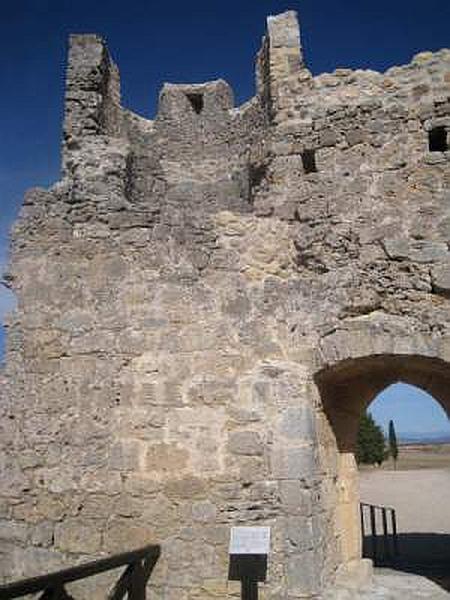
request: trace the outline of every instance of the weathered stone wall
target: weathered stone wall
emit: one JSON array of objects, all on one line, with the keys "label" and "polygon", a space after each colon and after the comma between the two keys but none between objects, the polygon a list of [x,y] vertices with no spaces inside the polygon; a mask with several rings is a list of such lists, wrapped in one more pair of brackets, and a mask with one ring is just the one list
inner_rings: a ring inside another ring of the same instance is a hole
[{"label": "weathered stone wall", "polygon": [[[7,357],[1,390],[0,523],[2,574],[9,579],[52,569],[60,565],[153,542],[162,542],[163,554],[151,581],[155,599],[230,598],[239,588],[227,581],[229,531],[234,524],[270,524],[273,538],[264,598],[316,597],[334,579],[337,569],[359,557],[356,483],[351,444],[355,417],[377,386],[357,387],[368,372],[384,384],[414,376],[415,368],[376,369],[361,359],[375,355],[406,362],[411,354],[423,371],[422,386],[433,376],[443,381],[449,350],[450,232],[449,151],[429,151],[429,131],[439,126],[450,132],[450,50],[419,54],[410,65],[382,73],[343,70],[313,78],[303,62],[295,13],[270,18],[268,32],[258,59],[258,95],[236,110],[229,86],[221,80],[200,85],[164,85],[154,122],[121,108],[118,73],[102,41],[96,36],[72,36],[69,58],[63,152],[64,179],[49,190],[31,190],[14,230],[10,278],[19,306],[9,323]],[[348,387],[365,391],[349,400]]]}]

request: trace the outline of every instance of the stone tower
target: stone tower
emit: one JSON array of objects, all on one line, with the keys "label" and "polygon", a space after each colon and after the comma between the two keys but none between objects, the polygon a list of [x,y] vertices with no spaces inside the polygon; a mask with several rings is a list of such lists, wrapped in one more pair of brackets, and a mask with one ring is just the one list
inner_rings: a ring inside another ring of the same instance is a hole
[{"label": "stone tower", "polygon": [[342,69],[313,78],[304,64],[295,12],[268,18],[268,31],[257,59],[257,94],[236,109],[230,87],[222,80],[193,85],[164,85],[155,121],[142,118],[121,106],[118,71],[101,39],[94,35],[71,36],[66,90],[62,180],[49,189],[30,190],[13,233],[9,282],[19,301],[9,321],[6,362],[1,376],[0,495],[1,571],[9,579],[55,569],[61,565],[154,542],[162,544],[162,554],[150,583],[154,598],[187,600],[232,597],[237,588],[228,581],[228,542],[232,525],[270,526],[271,548],[264,598],[319,598],[341,572],[358,566],[360,558],[357,481],[353,452],[359,414],[380,390],[398,379],[421,386],[449,407],[450,361],[450,50],[418,54],[409,65],[382,72]]}]

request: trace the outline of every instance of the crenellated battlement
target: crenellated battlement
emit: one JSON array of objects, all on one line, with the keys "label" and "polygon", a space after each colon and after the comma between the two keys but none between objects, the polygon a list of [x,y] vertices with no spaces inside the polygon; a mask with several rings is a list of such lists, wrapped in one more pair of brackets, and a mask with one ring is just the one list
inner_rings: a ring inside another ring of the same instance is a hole
[{"label": "crenellated battlement", "polygon": [[69,145],[74,139],[97,134],[116,135],[120,133],[120,78],[118,69],[111,59],[109,53],[103,40],[98,35],[71,35],[69,41],[69,50],[66,80],[64,131],[64,141]]},{"label": "crenellated battlement", "polygon": [[[148,142],[150,138],[156,153],[191,161],[207,159],[226,158],[233,159],[257,144],[256,137],[277,138],[277,127],[284,142],[288,139],[304,149],[321,150],[323,138],[327,139],[326,147],[330,146],[331,135],[323,134],[336,121],[336,115],[342,114],[346,127],[351,129],[354,113],[362,114],[363,121],[378,109],[377,118],[387,119],[402,111],[423,120],[433,115],[433,102],[440,105],[437,116],[445,117],[448,104],[448,66],[450,62],[450,51],[444,50],[435,54],[421,53],[408,65],[390,68],[386,73],[360,70],[339,69],[334,73],[313,77],[304,63],[297,17],[293,10],[267,18],[267,32],[257,57],[256,72],[257,89],[254,99],[239,108],[233,108],[233,92],[224,80],[199,84],[165,84],[160,94],[157,114],[154,121],[149,121],[122,108],[120,100],[120,81],[118,69],[111,59],[102,39],[94,35],[71,35],[67,74],[64,134],[64,157],[93,136],[105,136],[120,139],[133,145],[139,143],[139,137]],[[236,148],[236,138],[240,138],[240,148]],[[364,123],[358,122],[359,130]]]},{"label": "crenellated battlement", "polygon": [[[268,18],[268,27],[256,64],[257,86],[256,95],[241,107],[235,108],[231,87],[223,80],[197,84],[165,84],[160,92],[157,115],[153,121],[142,118],[121,106],[119,73],[103,41],[95,35],[72,36],[70,40],[64,134],[64,168],[72,205],[70,212],[74,220],[98,213],[115,228],[135,222],[159,223],[164,213],[176,207],[208,213],[231,208],[247,213],[283,215],[292,214],[287,196],[302,188],[309,188],[311,179],[341,178],[348,169],[378,168],[379,159],[374,156],[368,164],[362,156],[355,161],[353,149],[365,149],[365,155],[385,156],[395,164],[414,164],[440,157],[427,155],[429,131],[441,126],[449,136],[449,88],[450,50],[419,54],[410,65],[390,68],[386,73],[360,70],[339,69],[334,73],[313,77],[304,62],[296,13],[288,12]],[[395,154],[389,149],[394,142],[397,146]],[[132,214],[138,208],[139,216]]]},{"label": "crenellated battlement", "polygon": [[[95,135],[120,135],[122,123],[120,96],[120,78],[118,69],[112,61],[105,43],[99,36],[91,34],[70,36],[67,74],[66,79],[66,101],[64,135],[66,143],[70,143],[75,137]],[[304,67],[301,49],[298,23],[295,11],[289,11],[281,15],[268,17],[268,31],[258,57],[257,68],[257,96],[262,99],[270,99],[270,103],[276,103],[280,82]],[[203,119],[216,118],[216,112],[225,112],[233,108],[233,93],[225,81],[221,81],[198,84],[165,84],[160,94],[157,120],[165,120],[171,114],[174,119],[188,120],[194,115],[202,115]]]}]

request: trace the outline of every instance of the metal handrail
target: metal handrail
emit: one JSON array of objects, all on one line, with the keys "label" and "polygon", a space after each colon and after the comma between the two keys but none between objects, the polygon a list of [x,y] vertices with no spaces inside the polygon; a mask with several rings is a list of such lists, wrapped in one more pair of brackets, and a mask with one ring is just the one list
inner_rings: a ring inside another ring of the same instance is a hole
[{"label": "metal handrail", "polygon": [[100,559],[45,575],[25,579],[0,586],[0,600],[8,600],[39,592],[44,592],[42,598],[70,598],[63,588],[68,583],[83,579],[123,566],[128,566],[117,582],[109,597],[112,600],[117,600],[127,593],[129,600],[135,600],[145,598],[145,585],[160,555],[160,545],[149,545],[139,549]]},{"label": "metal handrail", "polygon": [[[360,502],[361,531],[363,546],[363,553],[365,557],[372,558],[375,564],[386,563],[392,563],[399,555],[396,512],[394,508],[390,507],[376,505]],[[368,509],[370,529],[369,534],[371,542],[371,554],[367,553],[364,543],[364,539],[366,535],[364,513],[364,509]],[[378,543],[379,535],[377,529],[377,524],[376,513],[381,514],[382,530],[382,552]],[[389,524],[388,515],[390,515],[390,520],[391,532],[389,532]]]},{"label": "metal handrail", "polygon": [[373,506],[375,509],[379,509],[381,510],[385,509],[387,511],[394,511],[395,514],[395,509],[392,507],[379,505],[362,502],[360,502],[360,506],[364,506],[369,507]]}]

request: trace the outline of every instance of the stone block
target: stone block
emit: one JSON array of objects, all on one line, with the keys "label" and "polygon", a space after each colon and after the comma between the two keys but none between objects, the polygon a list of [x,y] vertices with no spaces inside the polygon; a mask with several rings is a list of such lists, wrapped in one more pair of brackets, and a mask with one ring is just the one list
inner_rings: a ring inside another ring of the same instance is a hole
[{"label": "stone block", "polygon": [[100,551],[101,541],[101,533],[99,528],[99,524],[93,521],[90,522],[84,519],[68,519],[55,525],[55,532],[54,536],[55,542],[55,547],[60,551],[65,552],[83,554],[92,554]]},{"label": "stone block", "polygon": [[352,129],[345,134],[347,139],[348,144],[351,146],[365,142],[367,139],[367,134],[364,130],[359,128],[354,128],[356,129]]},{"label": "stone block", "polygon": [[234,382],[230,379],[221,379],[208,377],[210,378],[203,378],[199,381],[194,381],[190,387],[188,393],[189,398],[192,402],[204,405],[231,404],[237,392]]},{"label": "stone block", "polygon": [[226,547],[229,540],[229,527],[224,525],[208,525],[202,529],[202,537],[210,544],[219,546],[222,548]]},{"label": "stone block", "polygon": [[2,474],[0,481],[0,488],[2,495],[10,498],[21,497],[25,491],[31,489],[31,483],[29,479],[29,475],[25,474],[20,468],[18,462],[14,460],[10,460],[9,457],[4,460],[0,454],[0,466]]},{"label": "stone block", "polygon": [[122,483],[123,475],[124,474],[105,469],[92,472],[87,472],[82,475],[80,481],[80,489],[82,489],[86,492],[97,494],[102,493],[112,496],[118,494],[122,490],[123,482]]},{"label": "stone block", "polygon": [[143,523],[148,528],[159,535],[161,531],[167,531],[176,526],[176,523],[184,523],[184,519],[190,516],[190,506],[189,502],[182,502],[170,500],[161,493],[154,497],[146,499],[143,505],[143,509],[138,523]]},{"label": "stone block", "polygon": [[215,599],[213,598],[222,599],[228,597],[229,593],[229,589],[228,582],[221,579],[208,579],[203,582],[200,592],[199,591],[198,600],[203,599]]},{"label": "stone block", "polygon": [[241,456],[239,459],[239,470],[240,478],[243,483],[251,483],[265,479],[268,474],[267,472],[266,461],[259,456]]},{"label": "stone block", "polygon": [[193,503],[192,508],[192,517],[194,521],[204,523],[209,523],[215,520],[217,513],[217,507],[213,503],[208,500]]},{"label": "stone block", "polygon": [[299,480],[284,480],[279,482],[279,492],[284,511],[288,514],[293,515],[298,515],[309,516],[312,514],[313,502],[313,498],[311,490],[305,489]]},{"label": "stone block", "polygon": [[228,450],[233,454],[252,456],[258,456],[262,454],[264,449],[264,446],[259,434],[253,431],[236,431],[229,434],[228,446]]},{"label": "stone block", "polygon": [[187,465],[189,454],[187,450],[182,448],[176,444],[169,444],[161,443],[159,444],[149,445],[147,448],[145,463],[147,472],[168,472],[173,473],[178,472],[183,469]]},{"label": "stone block", "polygon": [[100,519],[109,517],[113,511],[113,507],[116,502],[115,498],[104,494],[90,494],[83,499],[80,513],[84,519]]},{"label": "stone block", "polygon": [[110,452],[109,461],[110,468],[122,471],[134,471],[139,470],[141,461],[145,446],[140,442],[136,440],[123,440],[123,441],[115,443]]},{"label": "stone block", "polygon": [[313,519],[306,517],[295,517],[293,516],[286,519],[286,537],[288,545],[286,550],[290,551],[294,550],[296,553],[314,550],[315,542],[315,532],[313,526]]},{"label": "stone block", "polygon": [[306,481],[311,481],[317,474],[317,458],[314,446],[292,447],[287,446],[282,448],[274,448],[271,452],[270,458],[271,472],[273,478],[280,479],[286,479],[291,480],[298,479]]},{"label": "stone block", "polygon": [[199,478],[191,476],[177,479],[168,480],[164,487],[165,492],[168,498],[179,499],[187,499],[191,500],[203,497],[208,493],[208,482]]},{"label": "stone block", "polygon": [[313,551],[309,551],[292,555],[287,558],[287,592],[293,596],[307,597],[315,595],[319,593],[321,586],[320,576],[321,566],[319,556]]},{"label": "stone block", "polygon": [[37,499],[26,498],[26,501],[16,504],[13,508],[13,514],[14,518],[20,519],[30,523],[37,523],[45,519],[52,520],[59,520],[66,514],[66,507],[63,501],[55,495],[42,493]]},{"label": "stone block", "polygon": [[1,519],[0,522],[0,540],[6,541],[17,542],[21,544],[26,544],[28,537],[29,531],[29,527],[27,523],[18,521],[5,520]]},{"label": "stone block", "polygon": [[35,473],[46,489],[56,497],[59,495],[69,493],[74,493],[78,488],[78,482],[77,477],[74,471],[61,469],[59,466],[48,469],[44,468],[36,470]]},{"label": "stone block", "polygon": [[280,433],[290,439],[293,439],[299,441],[311,441],[315,439],[316,435],[315,413],[312,407],[306,404],[304,404],[294,407],[290,407],[284,410],[281,416]]},{"label": "stone block", "polygon": [[320,145],[324,147],[330,146],[334,146],[337,142],[337,136],[335,130],[330,128],[329,128],[322,130],[319,135],[319,137]]},{"label": "stone block", "polygon": [[59,570],[66,566],[66,557],[56,550],[51,550],[46,548],[34,547],[31,546],[24,549],[18,548],[14,550],[13,562],[16,567],[17,579],[27,577],[32,577]]},{"label": "stone block", "polygon": [[424,240],[416,241],[406,238],[387,238],[381,241],[388,257],[397,260],[409,260],[421,263],[439,262],[448,257],[448,253],[447,244],[443,242]]},{"label": "stone block", "polygon": [[373,564],[371,559],[356,559],[348,562],[339,569],[336,576],[336,585],[348,589],[355,591],[359,591],[363,588],[371,584],[373,577]]},{"label": "stone block", "polygon": [[107,524],[106,528],[103,535],[103,549],[110,554],[132,550],[154,543],[158,543],[159,539],[155,531],[156,528],[142,522],[138,523],[127,518],[119,517],[113,517]]},{"label": "stone block", "polygon": [[31,541],[34,546],[50,547],[53,543],[54,537],[54,523],[48,521],[44,521],[35,525],[32,531]]},{"label": "stone block", "polygon": [[442,263],[435,265],[431,268],[431,278],[433,290],[437,292],[445,295],[450,294],[450,261],[448,262]]},{"label": "stone block", "polygon": [[265,379],[261,379],[255,381],[253,385],[252,392],[252,398],[256,406],[264,405],[270,402],[272,397],[273,393],[272,383]]}]

